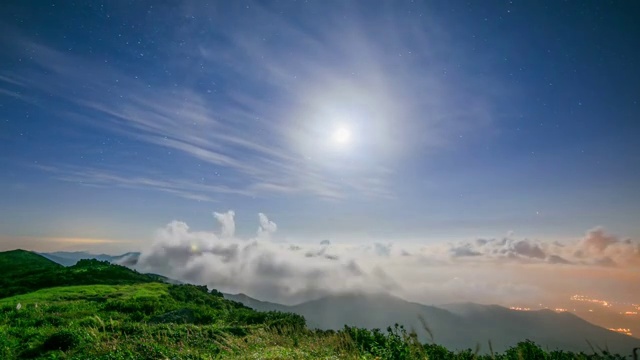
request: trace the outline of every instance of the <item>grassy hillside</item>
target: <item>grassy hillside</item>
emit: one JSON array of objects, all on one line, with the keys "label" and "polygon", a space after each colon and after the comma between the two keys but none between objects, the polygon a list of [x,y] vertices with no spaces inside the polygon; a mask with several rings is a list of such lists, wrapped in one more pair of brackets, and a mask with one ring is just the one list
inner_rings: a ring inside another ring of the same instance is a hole
[{"label": "grassy hillside", "polygon": [[14,250],[0,253],[0,286],[0,298],[16,294],[24,293],[44,287],[49,282],[49,278],[64,267],[54,262],[34,253],[22,250]]},{"label": "grassy hillside", "polygon": [[0,299],[9,296],[25,293],[39,289],[60,286],[88,284],[129,284],[161,281],[161,277],[137,273],[125,267],[111,264],[105,261],[92,260],[80,260],[73,266],[65,267],[34,253],[22,250],[16,250],[0,253]]},{"label": "grassy hillside", "polygon": [[[0,300],[0,359],[64,356],[73,358],[138,359],[143,353],[148,359],[165,358],[160,354],[191,355],[185,358],[203,358],[193,354],[220,354],[228,337],[243,336],[259,326],[276,326],[286,323],[288,328],[304,327],[304,321],[301,317],[290,314],[256,312],[238,303],[225,300],[217,293],[209,293],[206,288],[189,285],[174,285],[158,283],[129,285],[93,285],[49,288]],[[112,352],[115,345],[119,350]]]},{"label": "grassy hillside", "polygon": [[[85,285],[52,287],[49,283],[33,291],[0,299],[0,359],[102,359],[106,360],[143,359],[424,359],[496,359],[500,360],[541,359],[624,359],[618,356],[590,356],[561,352],[546,352],[531,342],[523,342],[501,354],[490,356],[478,356],[474,350],[452,352],[439,345],[419,343],[415,334],[397,326],[383,331],[348,327],[335,331],[310,330],[306,327],[304,318],[300,315],[278,312],[258,312],[234,301],[226,300],[218,291],[208,291],[206,287],[190,285],[174,285],[156,281],[155,277],[137,273],[129,269],[96,261],[79,262],[68,274],[55,266],[23,252],[0,255],[0,259],[12,259],[14,265],[27,267],[32,260],[43,273],[41,278],[51,280],[54,276],[62,274],[67,276],[61,283],[76,281]],[[27,271],[20,274],[29,279],[37,275]]]}]

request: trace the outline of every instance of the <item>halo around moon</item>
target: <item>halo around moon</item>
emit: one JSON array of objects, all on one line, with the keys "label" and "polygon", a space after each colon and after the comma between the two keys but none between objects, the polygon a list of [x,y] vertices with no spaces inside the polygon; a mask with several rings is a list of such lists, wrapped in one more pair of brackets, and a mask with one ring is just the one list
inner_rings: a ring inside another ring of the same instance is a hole
[{"label": "halo around moon", "polygon": [[352,139],[352,135],[351,131],[348,127],[344,125],[339,125],[333,132],[331,136],[331,139],[334,144],[338,146],[344,146],[350,143]]}]

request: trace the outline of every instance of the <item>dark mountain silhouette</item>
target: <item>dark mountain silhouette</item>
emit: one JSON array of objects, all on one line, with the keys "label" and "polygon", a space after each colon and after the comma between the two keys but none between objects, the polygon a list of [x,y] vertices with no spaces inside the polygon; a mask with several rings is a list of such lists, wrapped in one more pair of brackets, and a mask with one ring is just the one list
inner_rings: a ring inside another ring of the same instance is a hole
[{"label": "dark mountain silhouette", "polygon": [[488,353],[490,340],[494,351],[500,352],[524,340],[531,340],[551,350],[556,349],[591,352],[592,347],[619,353],[629,353],[632,348],[640,346],[640,339],[617,333],[592,324],[570,313],[557,313],[549,310],[531,311],[526,312],[512,310],[496,305],[485,305],[470,303],[451,304],[440,306],[428,306],[410,302],[393,296],[380,294],[361,294],[335,295],[292,306],[288,306],[260,301],[243,294],[224,296],[258,310],[274,310],[292,312],[304,316],[309,326],[324,329],[339,329],[346,325],[384,329],[397,323],[414,330],[422,341],[431,342],[431,333],[435,342],[451,349],[473,349],[479,344],[483,353]]}]

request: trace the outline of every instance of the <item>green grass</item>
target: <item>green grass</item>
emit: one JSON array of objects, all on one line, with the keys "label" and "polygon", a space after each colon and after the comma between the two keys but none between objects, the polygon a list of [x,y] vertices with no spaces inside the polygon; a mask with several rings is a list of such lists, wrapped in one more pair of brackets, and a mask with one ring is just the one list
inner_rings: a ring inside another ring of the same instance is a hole
[{"label": "green grass", "polygon": [[37,254],[22,250],[16,250],[0,253],[0,298],[26,293],[45,288],[64,286],[105,284],[110,285],[147,283],[159,281],[159,277],[154,275],[141,274],[123,266],[113,265],[105,261],[91,260],[81,260],[71,267],[64,267],[49,260]]},{"label": "green grass", "polygon": [[[157,283],[130,285],[97,285],[49,288],[0,300],[0,358],[111,358],[118,359],[147,357],[156,359],[169,355],[180,358],[206,358],[223,353],[230,355],[238,348],[231,339],[243,339],[258,329],[304,328],[304,320],[297,315],[278,313],[259,313],[240,304],[226,300],[218,293],[207,292],[206,288],[188,285],[181,286]],[[179,314],[174,317],[166,317],[172,313]]]},{"label": "green grass", "polygon": [[0,307],[7,305],[13,305],[19,303],[23,305],[30,306],[40,303],[41,304],[64,301],[94,301],[103,299],[114,298],[129,299],[143,297],[153,297],[158,298],[168,294],[167,288],[168,284],[156,283],[150,283],[146,284],[126,285],[95,285],[73,286],[60,287],[43,289],[26,294],[18,295],[8,298],[0,299]]},{"label": "green grass", "polygon": [[[217,292],[209,293],[203,287],[154,283],[130,285],[93,285],[49,288],[0,300],[0,359],[107,359],[111,360],[134,359],[392,359],[449,359],[453,360],[476,359],[518,360],[523,359],[623,359],[617,356],[575,354],[559,352],[546,352],[531,342],[524,342],[502,354],[491,356],[481,356],[472,351],[452,352],[440,346],[420,344],[415,335],[397,326],[384,331],[349,328],[338,331],[314,331],[306,328],[302,318],[296,315],[279,313],[260,313],[223,298]],[[189,316],[168,322],[153,320],[168,313],[188,310]]]}]

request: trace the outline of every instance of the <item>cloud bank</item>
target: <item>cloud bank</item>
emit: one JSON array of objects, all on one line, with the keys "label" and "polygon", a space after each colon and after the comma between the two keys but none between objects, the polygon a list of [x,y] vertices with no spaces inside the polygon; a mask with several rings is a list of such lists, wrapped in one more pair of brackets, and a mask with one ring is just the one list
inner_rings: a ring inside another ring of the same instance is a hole
[{"label": "cloud bank", "polygon": [[327,240],[314,244],[273,241],[278,226],[263,213],[258,214],[259,227],[254,238],[242,239],[235,236],[235,212],[213,213],[220,226],[219,233],[192,231],[185,222],[173,221],[157,232],[154,243],[142,252],[137,266],[139,270],[160,273],[179,280],[202,284],[230,293],[245,293],[258,299],[291,304],[331,294],[357,291],[390,292],[408,299],[425,303],[441,303],[467,301],[504,304],[549,301],[588,291],[592,295],[632,296],[631,285],[640,280],[637,270],[640,266],[640,243],[626,239],[622,240],[598,228],[588,231],[580,241],[566,244],[514,239],[513,235],[500,239],[479,239],[466,243],[429,245],[394,242],[366,244],[335,244]]},{"label": "cloud bank", "polygon": [[567,264],[635,267],[640,267],[640,243],[627,239],[620,239],[606,233],[603,228],[597,227],[588,231],[580,241],[567,244],[563,244],[556,242],[550,243],[528,240],[518,240],[506,237],[502,239],[479,239],[475,241],[456,245],[451,248],[451,255],[456,258],[477,256],[492,259],[508,259],[525,262],[538,262],[545,261],[552,264]]}]

